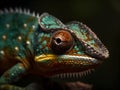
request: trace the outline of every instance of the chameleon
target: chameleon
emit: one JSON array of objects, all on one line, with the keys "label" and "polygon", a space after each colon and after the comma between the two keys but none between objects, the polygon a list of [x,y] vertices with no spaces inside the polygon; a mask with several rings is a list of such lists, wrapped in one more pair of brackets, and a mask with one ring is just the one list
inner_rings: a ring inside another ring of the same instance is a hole
[{"label": "chameleon", "polygon": [[0,10],[0,90],[26,90],[26,88],[24,87],[17,86],[12,83],[14,83],[18,81],[26,75],[29,74],[33,75],[31,74],[39,75],[39,77],[65,76],[70,77],[73,75],[77,77],[81,75],[83,72],[87,72],[93,69],[102,63],[105,59],[109,57],[109,52],[108,50],[93,31],[87,26],[84,24],[78,21],[72,21],[68,23],[64,24],[58,19],[55,17],[47,13],[46,12],[40,15],[39,14],[31,13],[30,10],[23,9],[19,8],[14,9],[10,8],[11,9]]}]

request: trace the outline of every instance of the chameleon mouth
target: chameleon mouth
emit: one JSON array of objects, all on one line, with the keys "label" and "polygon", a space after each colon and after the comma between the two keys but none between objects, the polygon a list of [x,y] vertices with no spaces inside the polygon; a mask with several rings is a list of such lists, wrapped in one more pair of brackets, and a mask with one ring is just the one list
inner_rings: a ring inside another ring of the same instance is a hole
[{"label": "chameleon mouth", "polygon": [[102,60],[98,60],[89,56],[85,55],[77,56],[79,55],[61,55],[47,54],[43,54],[39,56],[36,56],[35,58],[35,62],[37,62],[40,68],[40,72],[42,72],[42,75],[45,76],[49,77],[53,76],[60,77],[78,77],[84,75],[85,75],[98,65],[101,64]]},{"label": "chameleon mouth", "polygon": [[75,61],[76,63],[77,61],[76,65],[78,63],[79,65],[81,63],[83,65],[88,65],[97,64],[101,62],[101,60],[97,60],[96,58],[93,58],[89,56],[85,55],[61,55],[47,54],[43,54],[39,56],[37,56],[35,57],[35,61],[38,62],[45,62],[46,61],[47,62],[48,61],[61,63],[59,62],[63,63],[61,62],[67,62],[69,65],[72,61],[73,65]]}]

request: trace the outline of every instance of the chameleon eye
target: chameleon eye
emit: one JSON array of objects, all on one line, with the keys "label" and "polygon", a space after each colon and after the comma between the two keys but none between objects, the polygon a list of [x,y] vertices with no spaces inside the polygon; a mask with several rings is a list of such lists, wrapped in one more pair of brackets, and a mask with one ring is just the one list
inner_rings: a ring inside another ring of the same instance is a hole
[{"label": "chameleon eye", "polygon": [[61,54],[66,52],[72,48],[74,43],[74,41],[71,35],[68,31],[63,30],[59,30],[55,32],[54,32],[51,38],[50,45],[52,50],[57,54]]}]

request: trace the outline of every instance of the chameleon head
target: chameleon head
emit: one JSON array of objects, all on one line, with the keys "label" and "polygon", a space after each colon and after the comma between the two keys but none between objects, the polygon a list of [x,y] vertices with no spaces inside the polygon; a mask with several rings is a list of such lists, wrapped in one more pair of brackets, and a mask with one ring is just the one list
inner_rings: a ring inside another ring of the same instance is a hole
[{"label": "chameleon head", "polygon": [[[53,16],[52,16],[47,13],[45,13],[41,15],[39,21],[40,29],[43,30],[39,32],[38,38],[42,38],[37,42],[43,47],[41,47],[37,48],[38,52],[37,52],[35,57],[35,61],[38,66],[42,76],[51,76],[64,73],[64,75],[70,73],[76,73],[84,71],[95,68],[95,67],[103,62],[103,58],[104,59],[109,57],[109,52],[95,34],[85,25],[79,22],[71,22],[65,25],[59,20]],[[46,48],[47,46],[47,50]]]}]

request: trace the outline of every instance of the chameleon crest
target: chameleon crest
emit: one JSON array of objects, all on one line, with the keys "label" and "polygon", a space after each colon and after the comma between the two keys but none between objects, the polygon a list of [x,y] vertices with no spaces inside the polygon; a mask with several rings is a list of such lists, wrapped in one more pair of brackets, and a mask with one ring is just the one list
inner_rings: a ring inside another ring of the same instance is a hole
[{"label": "chameleon crest", "polygon": [[[1,74],[0,81],[0,90],[4,90],[7,86],[7,90],[11,90],[12,85],[10,84],[17,81],[21,78],[26,74],[36,74],[40,76],[41,77],[48,77],[56,75],[65,75],[70,76],[72,72],[73,73],[77,76],[83,72],[88,71],[95,68],[97,66],[103,62],[103,59],[105,59],[109,57],[109,52],[99,39],[92,30],[85,25],[79,22],[75,21],[65,24],[64,24],[58,19],[51,15],[47,13],[43,13],[43,14],[39,16],[40,15],[31,14],[29,10],[25,10],[17,9],[15,10],[11,9],[9,10],[5,9],[5,11],[0,11],[0,76]],[[24,89],[20,87],[19,87],[15,87],[22,90]]]}]

